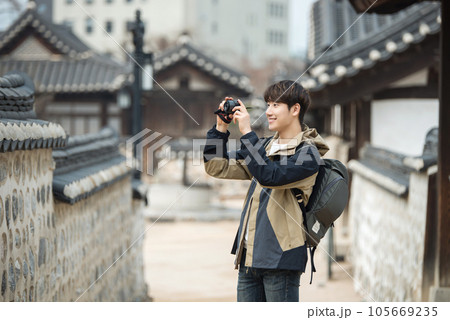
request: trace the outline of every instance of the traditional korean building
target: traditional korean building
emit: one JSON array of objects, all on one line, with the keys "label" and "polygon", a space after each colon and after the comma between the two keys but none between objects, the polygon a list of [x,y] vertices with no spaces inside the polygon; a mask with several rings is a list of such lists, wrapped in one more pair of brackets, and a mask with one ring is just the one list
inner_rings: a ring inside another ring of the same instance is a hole
[{"label": "traditional korean building", "polygon": [[106,56],[98,54],[92,50],[66,27],[62,25],[55,25],[39,15],[34,6],[30,5],[29,9],[24,12],[7,30],[0,35],[0,74],[5,74],[12,71],[22,71],[31,76],[36,88],[35,94],[36,98],[35,108],[38,117],[60,123],[69,134],[80,134],[97,131],[102,127],[108,125],[120,131],[122,124],[122,111],[116,105],[116,97],[117,91],[123,84],[130,71],[130,69]]},{"label": "traditional korean building", "polygon": [[[373,34],[361,36],[359,40],[348,45],[326,51],[311,68],[310,75],[303,83],[312,92],[314,119],[322,124],[322,129],[333,137],[338,156],[349,164],[352,175],[348,223],[351,242],[350,251],[356,289],[369,301],[449,301],[448,280],[448,238],[442,233],[448,220],[448,174],[444,176],[445,183],[436,183],[442,176],[438,172],[446,169],[447,163],[439,162],[444,150],[441,146],[449,137],[442,135],[443,106],[439,102],[443,76],[442,30],[441,5],[438,1],[417,3],[413,0],[362,1],[351,0],[353,7],[361,13],[367,11],[382,14],[395,13],[402,9],[402,15],[387,27]],[[438,214],[439,202],[444,210]],[[436,229],[441,231],[440,236],[436,236]]]},{"label": "traditional korean building", "polygon": [[334,49],[328,50],[314,65],[310,71],[311,78],[303,82],[312,94],[313,104],[316,114],[322,121],[326,132],[336,134],[352,144],[348,155],[349,159],[357,158],[359,151],[366,141],[378,147],[411,155],[420,155],[426,133],[438,123],[438,75],[440,14],[439,3],[420,3],[406,9],[406,15],[370,37],[361,36],[358,42]]},{"label": "traditional korean building", "polygon": [[214,112],[226,95],[241,99],[249,96],[252,91],[249,79],[243,74],[223,65],[212,57],[206,55],[187,40],[180,44],[163,52],[156,56],[154,64],[154,77],[156,82],[152,91],[144,97],[143,115],[144,121],[144,127],[157,131],[175,138],[184,137],[204,137],[207,130],[211,127],[215,120]]},{"label": "traditional korean building", "polygon": [[[123,88],[130,89],[132,81],[130,77],[132,70],[131,65],[120,63],[107,56],[96,53],[70,31],[66,26],[52,24],[38,14],[32,6],[17,19],[10,28],[0,35],[0,73],[4,74],[13,71],[23,71],[31,76],[36,86],[36,112],[38,117],[60,123],[70,135],[94,132],[105,126],[111,126],[123,135],[129,134],[130,109],[120,109],[116,103],[118,91]],[[153,91],[144,93],[142,103],[144,127],[175,137],[201,137],[214,119],[213,110],[226,94],[242,98],[248,96],[252,91],[248,77],[225,66],[203,53],[193,45],[185,41],[184,43],[160,53],[155,54],[154,69],[155,86]]]}]

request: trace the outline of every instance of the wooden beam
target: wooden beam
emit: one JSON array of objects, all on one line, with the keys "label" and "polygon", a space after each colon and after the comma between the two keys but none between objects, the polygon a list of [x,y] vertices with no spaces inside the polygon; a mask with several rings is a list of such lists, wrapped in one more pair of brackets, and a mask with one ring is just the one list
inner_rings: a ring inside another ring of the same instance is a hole
[{"label": "wooden beam", "polygon": [[75,102],[116,102],[116,92],[103,92],[91,93],[87,92],[83,93],[79,93],[58,93],[54,95],[54,101],[57,102],[68,102],[66,101]]},{"label": "wooden beam", "polygon": [[435,274],[436,266],[436,249],[437,245],[436,230],[438,229],[437,214],[437,174],[436,173],[429,175],[426,217],[424,243],[424,254],[422,272],[422,301],[430,301],[430,288],[434,285],[436,273]]},{"label": "wooden beam", "polygon": [[359,158],[359,151],[363,147],[365,143],[370,142],[371,136],[371,101],[361,100],[356,101],[356,113],[357,115],[356,132],[354,148],[352,155],[352,158]]},{"label": "wooden beam", "polygon": [[438,99],[438,88],[437,84],[435,85],[421,86],[417,86],[394,88],[389,88],[374,94],[374,100],[397,99]]},{"label": "wooden beam", "polygon": [[350,0],[350,2],[354,8],[357,13],[362,13],[366,11],[369,13],[386,14],[390,14],[395,13],[419,1],[417,0]]},{"label": "wooden beam", "polygon": [[100,118],[101,120],[101,127],[104,127],[108,125],[108,120],[109,116],[108,111],[108,102],[106,101],[102,101],[101,104]]},{"label": "wooden beam", "polygon": [[[438,286],[450,291],[450,193],[450,140],[449,142],[450,133],[450,60],[446,58],[441,59],[440,80],[439,132],[438,163],[438,262]],[[441,57],[449,57],[450,53],[450,43],[447,38],[450,37],[450,5],[449,1],[442,1],[441,8],[442,19],[440,44],[441,44]]]},{"label": "wooden beam", "polygon": [[352,108],[351,103],[350,104],[346,104],[342,105],[342,116],[343,122],[342,120],[343,130],[343,136],[344,140],[349,141],[351,141],[352,138],[351,133],[352,126],[351,109]]}]

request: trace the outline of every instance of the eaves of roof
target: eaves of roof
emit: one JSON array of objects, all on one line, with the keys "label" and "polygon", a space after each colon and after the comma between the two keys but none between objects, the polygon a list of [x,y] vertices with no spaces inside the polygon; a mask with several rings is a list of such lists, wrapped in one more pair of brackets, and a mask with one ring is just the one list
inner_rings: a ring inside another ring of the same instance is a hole
[{"label": "eaves of roof", "polygon": [[80,93],[105,92],[112,92],[118,90],[126,80],[128,74],[128,70],[125,66],[113,64],[101,61],[98,59],[89,58],[84,60],[64,60],[49,61],[43,60],[32,61],[12,60],[4,60],[0,59],[0,74],[4,74],[12,71],[18,71],[27,72],[34,81],[36,88],[36,93]]},{"label": "eaves of roof", "polygon": [[347,47],[341,48],[323,55],[318,61],[319,62],[316,66],[312,67],[310,72],[311,76],[301,82],[303,86],[313,92],[324,90],[329,85],[333,85],[338,83],[344,79],[354,77],[362,70],[374,68],[378,63],[392,59],[392,57],[409,49],[412,45],[419,44],[429,36],[439,32],[441,21],[439,4],[433,3],[426,3],[411,9],[411,14],[398,21],[380,33],[364,39]]},{"label": "eaves of roof", "polygon": [[119,143],[119,138],[117,133],[111,128],[104,128],[100,132],[91,134],[70,137],[66,147],[53,150],[53,158],[56,164],[53,180],[53,191],[54,195],[57,199],[68,203],[73,204],[91,195],[124,178],[130,174],[131,170],[126,164],[126,160],[124,156],[120,154],[118,147]]},{"label": "eaves of roof", "polygon": [[154,64],[155,75],[163,71],[181,61],[185,61],[216,79],[240,90],[243,90],[249,94],[253,92],[253,88],[250,84],[249,78],[243,74],[223,65],[214,59],[206,55],[192,45],[188,42],[177,46],[166,51],[157,56],[156,56]]},{"label": "eaves of roof", "polygon": [[47,21],[38,14],[35,9],[28,9],[0,36],[0,52],[15,44],[17,38],[25,29],[30,28],[47,41],[54,51],[68,56],[75,59],[85,58],[93,54],[93,53],[89,47],[72,33],[66,26],[56,25]]}]

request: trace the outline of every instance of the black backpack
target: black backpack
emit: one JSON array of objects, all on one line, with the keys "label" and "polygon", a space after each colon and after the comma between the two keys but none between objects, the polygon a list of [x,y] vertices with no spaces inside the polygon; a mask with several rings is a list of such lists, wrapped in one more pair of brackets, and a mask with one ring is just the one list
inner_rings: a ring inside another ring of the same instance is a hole
[{"label": "black backpack", "polygon": [[[316,247],[325,235],[330,226],[333,226],[334,221],[338,219],[347,205],[349,195],[348,180],[348,172],[346,167],[339,160],[331,159],[323,159],[324,164],[319,166],[319,170],[314,187],[306,207],[304,207],[303,201],[299,202],[301,208],[304,216],[304,224],[306,228],[306,244],[311,247]],[[302,193],[300,189],[291,189],[298,200]]]},{"label": "black backpack", "polygon": [[[312,273],[316,271],[313,258],[317,246],[328,230],[343,212],[348,202],[349,195],[348,178],[348,172],[346,167],[339,160],[331,159],[322,159],[323,163],[319,167],[318,175],[306,208],[302,200],[302,191],[299,189],[291,189],[294,195],[299,201],[299,205],[302,211],[305,230],[306,232],[306,243],[310,251],[312,272],[311,273],[311,279],[310,283],[312,283]],[[265,143],[266,146],[272,138],[268,138]],[[297,148],[297,150],[304,144],[302,143]]]},{"label": "black backpack", "polygon": [[[307,206],[305,208],[303,201],[299,202],[303,215],[303,219],[306,233],[306,243],[310,252],[311,260],[311,276],[310,285],[312,282],[313,274],[316,270],[314,263],[314,254],[320,241],[325,235],[327,231],[339,217],[344,210],[347,204],[349,195],[348,180],[348,172],[346,167],[339,160],[333,159],[323,159],[324,164],[320,165],[319,170],[314,187],[309,199]],[[299,201],[302,193],[301,189],[293,189],[291,190]]]}]

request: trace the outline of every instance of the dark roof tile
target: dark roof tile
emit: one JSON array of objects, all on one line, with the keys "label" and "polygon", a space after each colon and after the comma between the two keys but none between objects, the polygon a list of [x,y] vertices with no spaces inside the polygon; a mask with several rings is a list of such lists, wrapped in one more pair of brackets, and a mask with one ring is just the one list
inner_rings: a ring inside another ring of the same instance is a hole
[{"label": "dark roof tile", "polygon": [[118,148],[119,140],[118,134],[112,128],[104,128],[98,133],[70,137],[67,145],[63,148],[53,150],[53,155],[56,165],[53,181],[53,190],[55,197],[61,200],[72,204],[84,198],[129,175],[130,170],[126,165],[125,157],[121,155]]},{"label": "dark roof tile", "polygon": [[[36,92],[53,92],[76,93],[84,91],[96,92],[111,91],[117,90],[122,84],[117,78],[130,72],[130,67],[118,62],[106,56],[95,53],[66,27],[50,23],[43,18],[33,9],[29,9],[15,21],[11,27],[0,36],[0,74],[5,74],[12,71],[19,71],[28,73],[36,85]],[[25,36],[34,36],[33,34],[43,38],[54,54],[59,52],[60,56],[58,60],[38,60],[31,56],[27,59],[21,56],[19,60],[9,54],[13,48],[13,44],[17,44]],[[30,28],[27,34],[22,33],[26,28]],[[14,93],[8,92],[8,94],[14,95]]]},{"label": "dark roof tile", "polygon": [[189,42],[187,42],[169,49],[156,56],[154,63],[155,75],[181,61],[185,61],[213,77],[220,81],[244,91],[250,94],[253,90],[253,89],[247,76],[220,63],[202,52]]},{"label": "dark roof tile", "polygon": [[[357,42],[347,46],[328,51],[314,64],[310,71],[311,76],[302,81],[302,84],[311,91],[319,91],[324,89],[327,85],[338,83],[343,79],[357,75],[360,72],[354,68],[355,59],[362,59],[356,63],[359,69],[369,69],[375,67],[378,62],[387,61],[397,54],[408,50],[412,44],[417,44],[423,41],[429,35],[435,34],[440,31],[440,3],[420,3],[408,9],[408,14],[399,19],[393,24],[376,34],[364,38]],[[341,66],[346,67],[346,72],[336,76],[336,67]],[[315,68],[320,71],[314,72]]]}]

